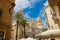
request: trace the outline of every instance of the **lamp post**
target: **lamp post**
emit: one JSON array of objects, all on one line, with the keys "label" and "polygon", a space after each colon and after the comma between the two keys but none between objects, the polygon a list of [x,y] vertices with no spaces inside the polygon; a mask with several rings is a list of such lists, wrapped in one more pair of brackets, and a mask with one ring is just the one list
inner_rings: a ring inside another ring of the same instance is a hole
[{"label": "lamp post", "polygon": [[13,7],[9,8],[9,13],[12,14],[11,11],[12,9],[15,5],[15,3],[11,3],[11,1],[9,0],[8,1],[11,5]]}]

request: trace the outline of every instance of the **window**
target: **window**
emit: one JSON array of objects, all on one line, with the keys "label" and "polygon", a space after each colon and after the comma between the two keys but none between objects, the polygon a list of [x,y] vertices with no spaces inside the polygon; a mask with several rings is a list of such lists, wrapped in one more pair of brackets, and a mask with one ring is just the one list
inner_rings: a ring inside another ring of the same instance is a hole
[{"label": "window", "polygon": [[60,3],[60,0],[57,1]]},{"label": "window", "polygon": [[45,40],[43,38],[39,38],[39,40]]},{"label": "window", "polygon": [[60,5],[58,6],[59,10],[59,18],[60,16]]},{"label": "window", "polygon": [[56,14],[56,12],[54,6],[52,6],[50,10],[52,17],[52,19],[57,19]]},{"label": "window", "polygon": [[60,0],[58,0],[59,5],[58,3],[59,7],[58,5],[60,11]]},{"label": "window", "polygon": [[51,7],[51,11],[50,9],[52,15],[56,16],[56,12],[54,7]]},{"label": "window", "polygon": [[55,16],[53,16],[52,19],[57,19],[57,17]]},{"label": "window", "polygon": [[0,40],[3,40],[4,38],[4,32],[2,31],[0,31]]},{"label": "window", "polygon": [[1,18],[2,10],[2,9],[0,9],[0,16]]},{"label": "window", "polygon": [[0,0],[0,4],[1,2],[3,0]]},{"label": "window", "polygon": [[50,39],[53,40],[55,40],[55,38]]}]

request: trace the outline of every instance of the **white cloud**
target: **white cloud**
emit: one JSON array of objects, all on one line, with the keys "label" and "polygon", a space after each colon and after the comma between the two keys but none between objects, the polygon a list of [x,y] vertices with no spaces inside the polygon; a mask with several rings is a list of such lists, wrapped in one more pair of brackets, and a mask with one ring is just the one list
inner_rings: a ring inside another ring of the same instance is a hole
[{"label": "white cloud", "polygon": [[39,16],[44,17],[45,17],[44,14],[44,8],[47,4],[48,6],[48,1],[47,1],[43,4],[44,6],[41,10],[39,14]]},{"label": "white cloud", "polygon": [[37,1],[35,0],[31,0],[29,1],[35,3]]},{"label": "white cloud", "polygon": [[32,19],[36,20],[38,18],[34,18],[30,17],[29,13],[30,14],[29,12],[28,12],[24,14],[24,18],[28,20],[32,20]]},{"label": "white cloud", "polygon": [[[42,18],[43,27],[46,28],[47,27],[46,20],[47,19],[44,20],[43,18],[45,18],[44,14],[44,7],[40,10],[39,14],[40,15],[38,16]],[[47,0],[43,5],[45,5],[43,6],[47,5]]]},{"label": "white cloud", "polygon": [[28,0],[33,3],[34,3],[42,1],[43,0]]},{"label": "white cloud", "polygon": [[[17,0],[15,1],[16,5],[15,10],[17,10],[22,9],[22,10],[29,7],[30,8],[32,8],[36,2],[39,2],[37,1],[41,2],[43,0]],[[26,12],[24,16],[26,20],[27,18],[28,20],[31,19],[35,19],[36,20],[38,18],[31,18],[28,12],[27,13]],[[39,15],[37,16],[41,17],[39,16],[44,17],[43,13],[42,15],[43,11],[44,8],[42,8]],[[48,3],[48,1],[47,1],[42,5],[46,6]],[[46,25],[45,21],[44,23],[43,23],[45,27]]]},{"label": "white cloud", "polygon": [[24,13],[26,14],[24,15],[25,19],[29,19],[27,20],[31,19],[31,18],[28,13]]},{"label": "white cloud", "polygon": [[45,17],[44,14],[44,8],[42,8],[39,13],[39,17],[45,18],[43,17]]},{"label": "white cloud", "polygon": [[19,6],[15,6],[14,11],[17,12],[18,10],[22,10]]},{"label": "white cloud", "polygon": [[47,1],[42,5],[47,6],[48,5],[48,1]]},{"label": "white cloud", "polygon": [[16,25],[16,20],[13,20],[12,22],[12,26]]},{"label": "white cloud", "polygon": [[41,16],[43,19],[45,17],[43,13],[42,12]]},{"label": "white cloud", "polygon": [[43,0],[17,0],[15,1],[16,7],[17,9],[20,9],[18,8],[17,7],[20,7],[22,9],[29,8],[27,7],[32,8],[33,8],[34,4],[37,2],[41,2]]},{"label": "white cloud", "polygon": [[47,28],[47,26],[46,21],[41,22],[43,23],[43,27],[46,28]]},{"label": "white cloud", "polygon": [[31,6],[30,2],[27,0],[17,0],[15,1],[16,5],[17,6],[18,6],[23,9]]}]

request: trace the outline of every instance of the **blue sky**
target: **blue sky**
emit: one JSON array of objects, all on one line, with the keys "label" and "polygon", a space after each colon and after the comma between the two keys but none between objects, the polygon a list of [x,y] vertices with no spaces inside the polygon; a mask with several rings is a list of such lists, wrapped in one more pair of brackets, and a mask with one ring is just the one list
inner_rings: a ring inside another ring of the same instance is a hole
[{"label": "blue sky", "polygon": [[14,13],[15,15],[18,10],[23,10],[25,19],[30,20],[34,19],[35,21],[39,16],[42,20],[42,24],[43,23],[45,28],[46,24],[46,21],[43,10],[44,10],[44,8],[46,4],[47,0],[17,0],[15,1],[16,5],[14,9]]}]

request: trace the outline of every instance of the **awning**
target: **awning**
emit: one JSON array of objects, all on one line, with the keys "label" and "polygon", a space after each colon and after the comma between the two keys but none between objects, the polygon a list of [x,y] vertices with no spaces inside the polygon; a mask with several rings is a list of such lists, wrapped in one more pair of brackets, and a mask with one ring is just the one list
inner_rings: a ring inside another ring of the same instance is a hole
[{"label": "awning", "polygon": [[37,40],[33,38],[28,37],[30,38],[23,38],[19,40]]},{"label": "awning", "polygon": [[40,33],[34,36],[41,36],[45,37],[52,36],[60,35],[60,29],[51,29],[53,30],[48,30],[44,32]]}]

